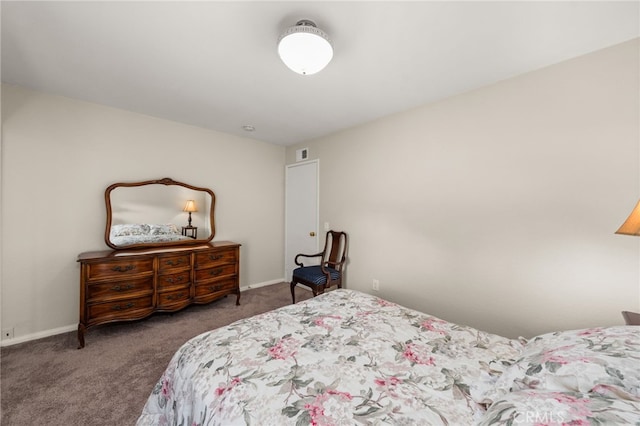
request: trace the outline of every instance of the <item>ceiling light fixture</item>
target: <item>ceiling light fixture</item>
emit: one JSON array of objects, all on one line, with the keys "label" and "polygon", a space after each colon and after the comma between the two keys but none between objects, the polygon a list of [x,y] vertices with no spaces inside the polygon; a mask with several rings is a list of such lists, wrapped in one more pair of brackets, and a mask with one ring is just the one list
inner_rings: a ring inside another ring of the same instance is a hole
[{"label": "ceiling light fixture", "polygon": [[279,37],[278,44],[278,54],[287,67],[298,74],[307,75],[312,75],[322,70],[331,60],[333,56],[333,51],[332,44],[327,34],[323,31],[316,27],[315,23],[309,20],[299,20],[295,26],[289,28]]}]

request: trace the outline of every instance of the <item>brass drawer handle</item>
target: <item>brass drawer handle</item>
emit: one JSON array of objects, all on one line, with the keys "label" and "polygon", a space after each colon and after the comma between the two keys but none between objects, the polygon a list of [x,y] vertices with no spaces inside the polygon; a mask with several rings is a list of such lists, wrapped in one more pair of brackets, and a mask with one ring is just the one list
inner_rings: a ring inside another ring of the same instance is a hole
[{"label": "brass drawer handle", "polygon": [[218,268],[210,270],[209,275],[212,276],[216,276],[220,275],[223,271],[223,269],[221,268]]},{"label": "brass drawer handle", "polygon": [[119,311],[129,309],[135,306],[135,303],[130,302],[123,306],[124,305],[116,305],[112,307],[112,310]]},{"label": "brass drawer handle", "polygon": [[169,266],[174,266],[179,265],[185,263],[185,259],[183,258],[181,258],[177,261],[169,260],[164,263]]},{"label": "brass drawer handle", "polygon": [[213,286],[209,286],[209,290],[212,292],[218,291],[222,289],[224,287],[220,285],[214,285],[216,286],[211,285]]},{"label": "brass drawer handle", "polygon": [[119,284],[112,287],[111,286],[111,290],[118,291],[124,291],[132,289],[135,287],[133,284],[119,285]]},{"label": "brass drawer handle", "polygon": [[113,271],[116,272],[127,272],[132,270],[135,269],[135,265],[130,264],[125,267],[121,266],[116,266],[110,269]]},{"label": "brass drawer handle", "polygon": [[215,261],[223,258],[225,256],[221,254],[216,254],[218,255],[209,255],[209,259],[213,261]]},{"label": "brass drawer handle", "polygon": [[177,293],[179,294],[165,296],[167,300],[171,300],[180,299],[184,297],[185,293]]},{"label": "brass drawer handle", "polygon": [[165,280],[167,283],[182,282],[184,280],[184,276],[180,276],[176,278],[175,279],[170,277],[165,279]]}]

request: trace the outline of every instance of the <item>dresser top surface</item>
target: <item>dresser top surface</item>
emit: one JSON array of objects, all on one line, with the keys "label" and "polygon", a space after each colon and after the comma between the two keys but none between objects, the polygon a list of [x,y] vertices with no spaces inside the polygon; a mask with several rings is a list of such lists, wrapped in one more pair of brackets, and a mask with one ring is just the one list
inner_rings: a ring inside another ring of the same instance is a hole
[{"label": "dresser top surface", "polygon": [[82,261],[96,259],[112,258],[114,259],[124,257],[133,256],[152,255],[164,253],[189,252],[217,248],[240,247],[241,244],[230,241],[218,241],[209,243],[190,246],[167,247],[147,249],[137,250],[113,250],[91,251],[80,253],[77,260]]}]

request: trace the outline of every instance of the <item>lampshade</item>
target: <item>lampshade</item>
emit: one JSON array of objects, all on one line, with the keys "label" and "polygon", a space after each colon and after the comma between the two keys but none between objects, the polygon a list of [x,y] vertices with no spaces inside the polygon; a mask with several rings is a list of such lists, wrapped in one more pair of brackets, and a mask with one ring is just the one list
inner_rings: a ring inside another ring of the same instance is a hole
[{"label": "lampshade", "polygon": [[616,234],[622,234],[627,235],[640,236],[640,200],[634,208],[629,216],[616,232]]},{"label": "lampshade", "polygon": [[186,203],[184,208],[183,211],[188,212],[197,212],[197,210],[196,205],[194,200],[188,200]]},{"label": "lampshade", "polygon": [[327,34],[315,26],[314,22],[307,20],[299,20],[296,25],[287,29],[280,37],[278,41],[278,54],[287,67],[299,74],[306,75],[314,74],[326,67],[333,57],[333,50],[331,42]]}]

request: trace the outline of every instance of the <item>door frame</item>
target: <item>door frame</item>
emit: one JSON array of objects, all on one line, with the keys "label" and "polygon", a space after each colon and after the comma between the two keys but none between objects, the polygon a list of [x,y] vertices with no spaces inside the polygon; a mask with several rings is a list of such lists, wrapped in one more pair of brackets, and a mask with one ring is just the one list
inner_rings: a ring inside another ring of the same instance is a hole
[{"label": "door frame", "polygon": [[316,173],[315,177],[316,183],[316,213],[315,211],[316,220],[314,225],[316,237],[315,252],[316,254],[319,250],[320,240],[319,230],[320,190],[320,159],[314,159],[306,161],[289,164],[285,166],[285,204],[284,208],[285,212],[284,233],[284,251],[283,262],[284,280],[288,280],[287,261],[287,256],[289,251],[288,242],[288,221],[289,221],[287,205],[288,205],[287,194],[287,189],[289,174],[289,170],[294,167],[316,163]]}]

